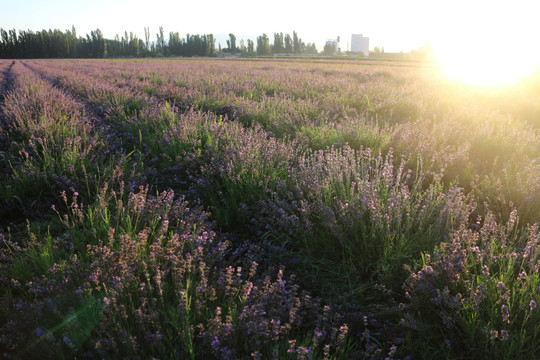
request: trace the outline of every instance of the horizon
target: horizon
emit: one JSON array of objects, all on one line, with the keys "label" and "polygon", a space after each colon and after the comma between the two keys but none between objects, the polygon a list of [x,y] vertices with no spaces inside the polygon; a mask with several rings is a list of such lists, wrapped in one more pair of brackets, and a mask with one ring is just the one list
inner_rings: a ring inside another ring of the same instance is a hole
[{"label": "horizon", "polygon": [[525,0],[518,0],[510,4],[503,1],[478,1],[471,3],[464,0],[458,0],[450,4],[436,4],[427,0],[414,0],[405,4],[397,0],[373,3],[361,2],[350,4],[343,0],[334,1],[331,6],[308,3],[304,1],[289,3],[284,0],[278,0],[263,8],[254,6],[246,0],[234,0],[227,2],[206,1],[181,3],[164,0],[156,0],[151,3],[140,0],[134,0],[126,4],[115,0],[96,0],[90,4],[65,0],[52,0],[46,3],[35,0],[28,0],[23,6],[13,2],[5,5],[0,20],[0,28],[9,29],[39,31],[52,29],[69,30],[74,26],[79,36],[100,28],[104,38],[111,39],[131,32],[144,40],[144,28],[148,27],[153,42],[162,25],[165,37],[169,39],[169,32],[176,32],[183,38],[187,34],[213,34],[216,40],[215,46],[224,48],[229,33],[234,34],[238,43],[265,34],[271,39],[275,33],[292,34],[294,30],[305,44],[315,43],[318,51],[322,51],[327,40],[341,37],[340,47],[343,52],[349,50],[351,45],[351,34],[362,34],[369,39],[370,52],[377,47],[388,53],[407,53],[428,45],[436,61],[440,63],[450,77],[479,84],[495,84],[510,83],[527,76],[540,67],[540,49],[535,43],[536,25],[535,12],[531,3]]},{"label": "horizon", "polygon": [[[82,2],[62,0],[53,0],[45,3],[37,0],[28,0],[22,6],[19,2],[5,4],[0,20],[1,28],[10,29],[40,31],[44,29],[70,30],[74,25],[78,34],[87,34],[99,28],[106,38],[113,39],[117,35],[122,36],[125,31],[134,33],[140,38],[144,38],[144,27],[149,27],[153,41],[161,25],[167,35],[172,31],[181,34],[215,34],[217,42],[224,46],[227,35],[232,32],[239,40],[255,39],[264,32],[271,38],[274,33],[291,33],[295,30],[305,43],[316,43],[318,50],[322,50],[326,40],[341,37],[341,49],[346,52],[352,34],[362,34],[370,39],[370,49],[384,47],[387,52],[409,52],[433,41],[425,30],[437,23],[435,16],[425,16],[425,12],[436,14],[436,9],[428,0],[419,0],[406,4],[393,0],[385,4],[362,3],[350,4],[342,0],[335,1],[329,6],[302,1],[293,3],[279,0],[264,8],[256,8],[249,1],[237,0],[226,2],[205,1],[194,3],[175,3],[165,0],[157,0],[151,3],[140,0],[134,0],[128,4],[117,1],[96,0],[90,5]],[[185,17],[186,13],[196,15]]]}]

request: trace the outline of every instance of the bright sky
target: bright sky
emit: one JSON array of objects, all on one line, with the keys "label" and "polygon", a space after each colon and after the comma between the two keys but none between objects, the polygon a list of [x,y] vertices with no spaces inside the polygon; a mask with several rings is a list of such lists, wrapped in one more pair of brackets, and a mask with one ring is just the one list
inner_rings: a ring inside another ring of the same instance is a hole
[{"label": "bright sky", "polygon": [[11,29],[40,30],[54,28],[65,30],[74,25],[81,36],[99,27],[108,39],[131,30],[144,40],[144,27],[149,26],[154,41],[159,25],[163,26],[167,38],[170,31],[178,32],[182,35],[213,33],[224,47],[227,33],[233,32],[239,41],[267,33],[272,43],[274,32],[291,33],[295,29],[304,42],[315,42],[320,51],[324,45],[325,40],[341,36],[341,49],[346,51],[352,33],[360,33],[370,38],[370,48],[384,47],[386,52],[408,51],[419,48],[429,42],[440,54],[458,53],[462,57],[475,57],[477,52],[487,52],[503,57],[519,57],[533,59],[540,63],[538,40],[540,28],[537,18],[539,5],[534,4],[536,0],[455,0],[451,1],[429,0],[357,0],[353,1],[335,0],[325,3],[311,0],[274,0],[265,2],[249,0],[155,0],[149,1],[95,0],[89,1],[67,0],[1,0],[0,27]]}]

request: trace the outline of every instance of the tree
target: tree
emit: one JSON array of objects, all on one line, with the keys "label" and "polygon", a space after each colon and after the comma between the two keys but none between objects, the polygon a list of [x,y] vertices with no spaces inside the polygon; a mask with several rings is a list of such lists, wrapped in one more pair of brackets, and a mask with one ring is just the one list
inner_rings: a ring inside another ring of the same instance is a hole
[{"label": "tree", "polygon": [[165,46],[164,31],[162,26],[160,26],[159,29],[159,33],[155,35],[157,35],[156,50],[158,54],[162,56],[163,55],[165,54]]},{"label": "tree", "polygon": [[247,49],[245,43],[244,39],[240,40],[240,49],[239,47],[240,52],[244,55],[247,53]]},{"label": "tree", "polygon": [[91,31],[91,40],[89,37],[90,47],[90,57],[97,58],[101,58],[106,57],[107,54],[106,43],[102,33],[100,29],[96,29],[95,31]]},{"label": "tree", "polygon": [[124,56],[128,56],[129,52],[129,39],[127,31],[125,31],[124,35],[122,38],[121,44],[122,46],[122,52]]},{"label": "tree", "polygon": [[[168,47],[168,53],[171,55],[175,56],[179,56],[181,55],[183,51],[182,52],[183,43],[178,32],[170,32],[169,36]],[[189,38],[189,33],[188,36]]]},{"label": "tree", "polygon": [[317,54],[318,52],[317,48],[316,47],[315,43],[308,43],[306,46],[305,52],[308,54]]},{"label": "tree", "polygon": [[125,56],[125,55],[122,50],[122,45],[119,37],[117,33],[114,39],[112,40],[106,39],[108,56],[113,57]]},{"label": "tree", "polygon": [[293,31],[293,36],[292,40],[293,46],[293,52],[294,54],[298,54],[300,53],[302,49],[301,50],[302,45],[301,40],[300,40],[296,31]]},{"label": "tree", "polygon": [[[0,27],[0,58],[62,58],[67,57],[98,58],[127,56],[134,57],[162,55],[191,56],[216,56],[215,38],[212,34],[202,35],[187,35],[185,39],[176,32],[170,32],[167,43],[164,37],[163,27],[160,27],[156,42],[150,42],[150,28],[144,27],[145,35],[144,40],[138,38],[135,33],[125,31],[121,38],[118,34],[112,39],[105,39],[100,29],[94,30],[84,36],[77,37],[75,26],[70,30],[44,30],[36,32],[29,31],[5,30]],[[231,33],[233,48],[237,50],[235,37]]]},{"label": "tree", "polygon": [[130,32],[129,37],[128,48],[128,52],[129,56],[135,57],[139,57],[140,55],[139,39],[138,38],[133,32]]},{"label": "tree", "polygon": [[323,54],[326,55],[331,55],[335,54],[336,50],[336,46],[334,44],[330,43],[326,43],[324,47]]},{"label": "tree", "polygon": [[146,51],[149,51],[150,33],[150,31],[148,27],[144,27],[145,37],[145,45]]},{"label": "tree", "polygon": [[247,42],[247,55],[249,56],[253,56],[255,55],[254,46],[254,42],[252,40],[248,39]]},{"label": "tree", "polygon": [[234,34],[230,33],[229,35],[229,39],[231,40],[227,40],[227,44],[228,46],[229,52],[234,53],[238,52],[237,51],[236,44],[236,38]]},{"label": "tree", "polygon": [[78,42],[76,29],[74,25],[73,24],[71,31],[70,35],[69,33],[70,48],[70,52],[69,50],[70,55],[68,56],[73,57],[77,57],[76,50],[77,44]]},{"label": "tree", "polygon": [[285,53],[288,54],[292,54],[293,52],[293,41],[290,35],[289,34],[285,34],[284,41],[285,49]]},{"label": "tree", "polygon": [[257,38],[257,55],[267,56],[272,54],[272,50],[271,50],[268,36],[264,33],[262,35]]},{"label": "tree", "polygon": [[279,53],[284,53],[285,49],[284,44],[284,40],[283,33],[275,33],[274,36],[274,42],[272,50],[273,50],[274,54]]},{"label": "tree", "polygon": [[209,34],[207,35],[206,36],[206,50],[205,55],[208,56],[215,56],[216,54],[215,43],[215,39],[213,35],[214,34]]}]

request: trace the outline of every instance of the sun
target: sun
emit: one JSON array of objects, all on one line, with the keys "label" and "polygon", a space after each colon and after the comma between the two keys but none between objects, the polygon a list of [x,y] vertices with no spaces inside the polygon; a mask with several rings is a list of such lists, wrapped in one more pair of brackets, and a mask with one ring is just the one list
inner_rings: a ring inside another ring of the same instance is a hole
[{"label": "sun", "polygon": [[444,75],[452,80],[473,85],[489,87],[504,86],[514,84],[540,70],[540,50],[535,43],[535,22],[531,15],[534,11],[526,6],[521,1],[511,2],[477,2],[461,3],[457,0],[458,6],[445,9],[446,19],[453,20],[439,24],[432,41],[433,55]]},{"label": "sun", "polygon": [[474,42],[467,44],[461,44],[461,51],[455,51],[456,47],[447,47],[435,48],[434,55],[444,76],[452,80],[467,84],[488,87],[494,87],[512,85],[540,70],[540,64],[539,57],[532,51],[523,51],[515,53],[506,53],[492,50],[497,48],[496,43],[491,46],[485,46],[491,42],[484,40],[484,46],[477,45],[481,42]]}]

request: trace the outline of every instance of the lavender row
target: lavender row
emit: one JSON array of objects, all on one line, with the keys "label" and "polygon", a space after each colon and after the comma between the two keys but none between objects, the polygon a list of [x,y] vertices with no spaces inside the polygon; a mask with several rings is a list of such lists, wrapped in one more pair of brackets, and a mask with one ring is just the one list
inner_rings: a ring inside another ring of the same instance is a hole
[{"label": "lavender row", "polygon": [[[43,236],[37,228],[28,228],[28,234],[2,235],[2,266],[6,274],[2,279],[6,292],[1,304],[3,324],[1,342],[7,356],[26,357],[36,353],[46,357],[76,355],[86,357],[113,356],[116,352],[180,357],[211,356],[218,358],[258,357],[289,352],[307,357],[315,351],[326,354],[342,352],[347,325],[337,325],[341,335],[336,337],[335,323],[324,317],[317,303],[285,277],[281,269],[259,271],[257,261],[264,252],[252,243],[246,250],[255,254],[236,260],[242,253],[241,249],[229,254],[227,237],[215,234],[202,209],[189,207],[187,202],[170,191],[156,197],[148,195],[148,186],[129,191],[131,185],[124,187],[124,180],[130,176],[124,173],[129,167],[125,158],[119,158],[116,163],[94,162],[103,178],[102,187],[93,193],[85,182],[77,183],[55,195],[56,188],[46,189],[55,199],[51,212],[57,213],[59,222],[52,231]],[[83,116],[84,107],[19,63],[15,67],[16,79],[13,92],[7,97],[4,107],[10,121],[10,137],[23,148],[24,163],[13,168],[12,180],[24,189],[21,179],[23,175],[33,182],[40,176],[56,178],[56,173],[77,167],[77,163],[64,162],[56,153],[74,152],[68,146],[72,137],[95,131],[100,143],[106,140]],[[72,161],[83,161],[91,157],[84,153],[71,157]],[[248,337],[260,339],[246,347],[242,338]],[[96,170],[90,168],[81,175],[82,180]],[[31,260],[26,265],[19,262],[24,256]],[[171,325],[169,315],[178,320]],[[42,147],[34,149],[34,140]],[[309,329],[316,327],[317,336]],[[45,152],[53,147],[54,153]],[[243,266],[250,270],[242,273]],[[25,348],[20,344],[33,344]]]},{"label": "lavender row", "polygon": [[[357,204],[346,210],[356,215],[361,223],[365,207],[374,211],[366,215],[367,219],[382,218],[388,209],[376,207],[380,203],[376,188],[383,185],[387,193],[397,181],[393,178],[386,180],[378,175],[373,180],[355,167],[368,168],[368,172],[381,173],[381,166],[391,172],[394,166],[391,155],[386,158],[371,156],[369,149],[358,153],[346,147],[344,153],[337,149],[300,157],[294,154],[295,143],[277,141],[268,137],[263,129],[247,130],[233,122],[221,123],[217,117],[209,115],[201,116],[196,113],[178,114],[177,109],[151,102],[142,103],[138,113],[126,118],[125,108],[111,109],[109,121],[114,121],[123,127],[125,134],[132,138],[140,137],[141,144],[154,158],[149,159],[151,163],[157,162],[160,154],[177,161],[170,162],[171,169],[155,169],[159,171],[171,172],[186,159],[178,158],[187,152],[193,152],[189,160],[201,162],[204,167],[202,172],[191,174],[188,169],[186,175],[191,177],[190,189],[199,196],[215,193],[215,187],[224,187],[225,195],[218,191],[215,198],[207,201],[227,205],[224,210],[216,206],[214,215],[221,220],[221,224],[231,226],[236,220],[257,224],[256,233],[261,234],[269,230],[270,225],[265,219],[283,218],[284,223],[282,233],[292,235],[301,230],[303,236],[311,236],[312,219],[321,217],[323,213],[330,214],[339,213],[344,204]],[[322,168],[333,176],[339,176],[335,181],[327,179],[327,175],[321,179],[322,184],[318,184],[311,173],[314,168]],[[406,180],[399,178],[397,182],[397,196],[409,200],[411,195],[400,191],[409,191],[400,181],[410,181],[413,175],[410,171]],[[320,194],[331,193],[337,188],[345,187],[341,198],[329,195],[327,204],[320,202]],[[401,209],[392,203],[398,216],[405,213],[410,221],[410,210]],[[424,173],[416,173],[416,182],[411,185],[418,188],[423,180]],[[277,203],[285,203],[285,210],[268,200],[266,194],[274,192],[271,198]],[[347,183],[343,185],[339,174],[350,174]],[[323,220],[323,224],[337,222],[331,218]],[[309,211],[301,206],[302,202],[313,208]],[[282,186],[286,179],[293,179],[288,186]],[[403,162],[398,171],[401,175],[405,170]],[[261,214],[248,218],[242,213]],[[438,203],[445,204],[445,198],[440,198]],[[273,227],[276,232],[279,225],[274,222]],[[170,188],[179,184],[167,183]],[[269,214],[270,208],[278,213]],[[423,205],[413,204],[418,209]],[[452,218],[461,218],[453,213]],[[341,233],[336,236],[346,238]]]},{"label": "lavender row", "polygon": [[43,211],[43,206],[50,206],[59,190],[71,188],[84,179],[88,180],[86,169],[94,169],[103,150],[103,144],[86,115],[81,104],[41,79],[17,61],[11,68],[14,77],[11,89],[5,97],[2,109],[5,119],[6,126],[4,130],[10,143],[3,161],[9,165],[6,169],[8,176],[3,190],[4,216],[15,219],[19,216],[30,217],[39,216]]},{"label": "lavender row", "polygon": [[[161,93],[160,74],[152,84],[152,93],[141,91],[134,76],[140,64],[118,65],[105,73],[103,63],[91,62],[86,70],[73,74],[74,63],[41,64],[29,63],[33,71],[17,65],[14,90],[3,106],[11,122],[10,136],[29,154],[38,135],[61,149],[73,151],[61,142],[78,134],[91,133],[105,149],[116,149],[108,162],[103,150],[93,157],[93,169],[71,174],[73,179],[92,179],[90,187],[83,180],[58,194],[53,212],[58,216],[52,235],[31,227],[27,232],[4,236],[2,256],[6,294],[2,304],[2,342],[15,355],[19,344],[30,343],[46,351],[90,357],[113,356],[114,348],[132,356],[243,358],[295,357],[300,358],[342,358],[420,355],[428,346],[435,356],[459,356],[463,348],[473,354],[535,354],[538,348],[536,297],[538,290],[538,225],[524,226],[513,207],[506,218],[489,209],[489,204],[478,206],[475,193],[446,183],[447,169],[423,164],[417,149],[403,150],[403,146],[427,146],[428,142],[406,142],[418,136],[430,137],[410,125],[369,126],[373,137],[402,138],[380,152],[360,142],[354,148],[344,143],[318,149],[289,127],[283,138],[265,124],[243,122],[240,114],[193,110]],[[32,157],[31,166],[60,171],[78,164],[60,161],[44,151]],[[354,130],[354,116],[346,116],[333,124],[305,127],[303,133],[325,128],[331,135]],[[258,72],[278,69],[302,71],[302,65],[272,63]],[[85,103],[98,107],[99,121],[84,119]],[[453,153],[442,150],[437,155],[447,167]],[[218,94],[215,78],[199,80]],[[329,76],[351,76],[347,70],[336,68]],[[227,67],[200,73],[219,76]],[[37,103],[27,94],[35,83]],[[437,129],[452,132],[450,121]],[[21,264],[22,257],[30,258],[28,265]],[[536,140],[524,137],[527,146]],[[288,97],[274,96],[285,103]],[[297,279],[286,276],[293,270]]]},{"label": "lavender row", "polygon": [[[537,217],[539,211],[538,186],[538,134],[531,126],[537,126],[534,119],[535,109],[531,102],[538,96],[533,88],[517,89],[510,99],[498,93],[479,95],[444,83],[433,76],[429,69],[375,67],[371,68],[347,65],[327,70],[328,64],[279,63],[280,71],[273,71],[277,63],[251,61],[230,63],[205,61],[201,64],[193,61],[177,62],[124,63],[90,63],[85,73],[103,83],[161,100],[166,100],[184,109],[192,107],[237,119],[247,125],[256,122],[277,136],[293,136],[302,141],[302,146],[321,150],[328,146],[348,144],[357,150],[361,145],[386,152],[391,146],[398,155],[421,155],[426,167],[447,168],[446,182],[457,180],[468,189],[482,188],[476,193],[508,215],[508,203],[512,202],[529,221]],[[66,63],[64,71],[69,75],[69,68],[77,63]]]}]

